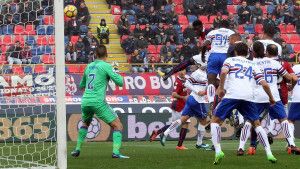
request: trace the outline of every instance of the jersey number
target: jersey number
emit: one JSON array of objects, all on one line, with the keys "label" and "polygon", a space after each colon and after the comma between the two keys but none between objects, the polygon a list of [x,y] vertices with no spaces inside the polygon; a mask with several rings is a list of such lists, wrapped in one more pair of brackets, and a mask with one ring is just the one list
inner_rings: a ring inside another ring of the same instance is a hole
[{"label": "jersey number", "polygon": [[88,77],[89,77],[88,88],[88,89],[93,90],[94,86],[93,88],[93,82],[96,76],[95,74],[89,74]]},{"label": "jersey number", "polygon": [[228,38],[225,34],[225,36],[221,34],[216,34],[215,37],[215,42],[216,40],[215,45],[218,46],[225,46],[227,44]]},{"label": "jersey number", "polygon": [[252,77],[252,68],[251,66],[248,68],[245,67],[246,71],[244,71],[244,69],[243,65],[237,64],[236,63],[234,67],[238,67],[239,68],[235,74],[235,78],[242,79],[244,79],[245,76],[249,78],[249,81]]},{"label": "jersey number", "polygon": [[265,68],[264,71],[264,76],[267,83],[272,83],[273,82],[273,78],[272,74],[269,74],[267,73],[272,71],[272,68]]}]

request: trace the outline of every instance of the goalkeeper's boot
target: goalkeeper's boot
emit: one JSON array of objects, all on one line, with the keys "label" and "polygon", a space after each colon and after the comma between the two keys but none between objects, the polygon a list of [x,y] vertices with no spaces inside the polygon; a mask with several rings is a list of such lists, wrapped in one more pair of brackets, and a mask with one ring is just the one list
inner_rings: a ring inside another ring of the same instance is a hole
[{"label": "goalkeeper's boot", "polygon": [[203,143],[199,145],[197,143],[195,147],[198,149],[202,149],[203,148],[204,149],[209,148],[209,144],[205,144]]},{"label": "goalkeeper's boot", "polygon": [[158,134],[158,131],[157,130],[153,130],[153,131],[150,137],[150,142],[154,141],[156,138]]},{"label": "goalkeeper's boot", "polygon": [[290,154],[300,155],[300,149],[298,147],[294,146],[289,146],[287,150],[289,155]]},{"label": "goalkeeper's boot", "polygon": [[248,150],[247,154],[250,155],[255,155],[256,153],[256,147],[252,146],[251,145],[248,149]]},{"label": "goalkeeper's boot", "polygon": [[272,155],[267,155],[268,162],[269,161],[272,163],[276,163],[277,161],[277,159],[271,154]]},{"label": "goalkeeper's boot", "polygon": [[166,138],[166,137],[163,132],[162,134],[161,132],[160,137],[160,142],[162,146],[165,146]]},{"label": "goalkeeper's boot", "polygon": [[221,152],[215,155],[215,160],[213,164],[216,165],[220,164],[222,160],[225,156],[225,155],[221,150]]},{"label": "goalkeeper's boot", "polygon": [[117,154],[113,153],[112,156],[112,158],[116,158],[125,159],[131,158],[129,157],[121,154]]},{"label": "goalkeeper's boot", "polygon": [[80,150],[75,150],[71,152],[71,155],[74,157],[78,157],[80,154]]},{"label": "goalkeeper's boot", "polygon": [[243,156],[244,154],[244,150],[240,148],[237,152],[237,156]]}]

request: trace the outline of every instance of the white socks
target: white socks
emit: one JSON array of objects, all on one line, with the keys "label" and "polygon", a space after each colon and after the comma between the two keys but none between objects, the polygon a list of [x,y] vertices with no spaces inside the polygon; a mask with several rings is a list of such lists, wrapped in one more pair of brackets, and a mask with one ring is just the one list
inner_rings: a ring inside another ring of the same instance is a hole
[{"label": "white socks", "polygon": [[288,142],[290,146],[295,146],[294,138],[293,137],[293,133],[292,135],[293,131],[291,125],[287,120],[284,120],[281,124],[283,132],[284,135]]},{"label": "white socks", "polygon": [[241,131],[240,139],[240,143],[239,148],[240,149],[244,150],[245,145],[247,141],[250,136],[251,132],[251,127],[252,127],[251,123],[247,121],[243,127]]},{"label": "white socks", "polygon": [[294,134],[295,128],[293,123],[289,123],[289,125],[291,129],[291,133],[290,133],[292,136],[293,140],[295,140]]},{"label": "white socks", "polygon": [[165,136],[168,136],[171,131],[175,129],[182,124],[181,119],[179,119],[177,120],[172,122],[169,127],[164,133]]},{"label": "white socks", "polygon": [[255,128],[255,130],[257,134],[257,136],[260,142],[263,146],[265,149],[267,155],[271,155],[272,153],[270,147],[270,145],[268,141],[267,135],[264,129],[260,126],[259,126]]},{"label": "white socks", "polygon": [[215,148],[215,153],[218,154],[221,152],[221,147],[220,143],[221,139],[221,126],[220,128],[219,124],[215,123],[211,123],[211,130],[212,142]]},{"label": "white socks", "polygon": [[199,123],[198,126],[197,141],[196,145],[197,143],[197,145],[201,145],[203,142],[202,143],[205,132],[205,126],[203,126],[203,125]]}]

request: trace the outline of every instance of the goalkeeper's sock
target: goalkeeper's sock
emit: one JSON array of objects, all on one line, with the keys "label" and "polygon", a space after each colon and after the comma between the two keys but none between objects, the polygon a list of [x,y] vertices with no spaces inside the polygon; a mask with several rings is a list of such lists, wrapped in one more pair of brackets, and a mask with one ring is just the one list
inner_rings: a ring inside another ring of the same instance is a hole
[{"label": "goalkeeper's sock", "polygon": [[119,151],[121,147],[122,141],[122,135],[121,131],[115,130],[114,129],[113,136],[113,153],[116,154],[120,154],[120,151]]},{"label": "goalkeeper's sock", "polygon": [[158,130],[158,134],[159,134],[165,131],[169,128],[170,125],[165,125],[164,127]]},{"label": "goalkeeper's sock", "polygon": [[79,151],[81,150],[81,146],[85,139],[88,132],[88,127],[86,126],[82,126],[79,130],[77,141],[76,150],[80,150]]}]

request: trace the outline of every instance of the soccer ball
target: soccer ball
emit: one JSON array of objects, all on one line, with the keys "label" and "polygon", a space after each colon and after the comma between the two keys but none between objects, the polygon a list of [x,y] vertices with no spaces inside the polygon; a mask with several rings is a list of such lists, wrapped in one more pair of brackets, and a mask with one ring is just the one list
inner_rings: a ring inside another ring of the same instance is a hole
[{"label": "soccer ball", "polygon": [[[86,138],[89,139],[93,139],[97,137],[99,135],[101,128],[100,122],[97,120],[99,119],[93,118],[91,123],[90,124],[89,129],[88,127],[88,132]],[[83,123],[81,119],[78,123],[77,128],[78,126],[78,130],[80,129]]]},{"label": "soccer ball", "polygon": [[76,16],[77,14],[77,8],[73,5],[68,5],[64,8],[64,12],[67,17],[71,18]]}]

